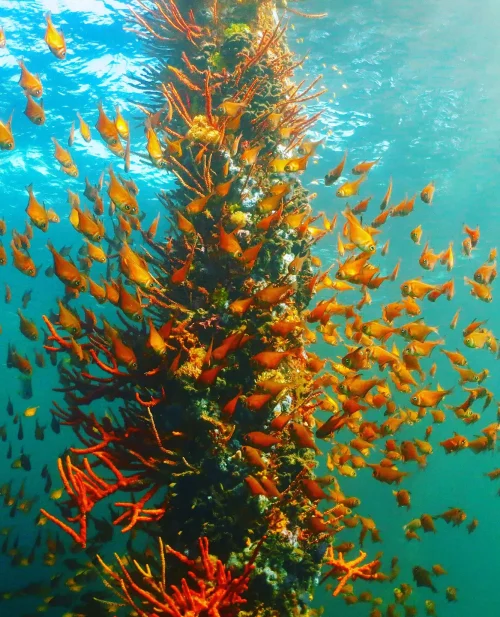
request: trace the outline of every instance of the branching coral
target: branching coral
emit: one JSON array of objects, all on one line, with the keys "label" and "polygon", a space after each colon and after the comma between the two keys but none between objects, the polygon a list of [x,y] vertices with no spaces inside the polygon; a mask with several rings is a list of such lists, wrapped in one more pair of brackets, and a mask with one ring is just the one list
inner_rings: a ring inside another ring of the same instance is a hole
[{"label": "branching coral", "polygon": [[[132,574],[121,557],[116,556],[121,573],[117,573],[99,557],[99,561],[107,577],[118,596],[135,610],[140,617],[153,617],[160,613],[176,617],[223,617],[237,614],[240,606],[245,603],[244,594],[247,589],[257,555],[263,540],[257,544],[252,556],[239,575],[235,577],[221,561],[212,557],[209,552],[209,543],[207,538],[200,538],[198,543],[200,554],[199,560],[192,560],[160,541],[160,563],[161,575],[159,579],[153,573],[149,564],[144,567],[135,562],[135,570]],[[167,580],[166,555],[173,555],[188,570],[187,577],[182,578],[179,585],[168,585]]]},{"label": "branching coral", "polygon": [[325,557],[325,563],[330,569],[323,577],[321,583],[330,578],[337,578],[339,582],[332,594],[336,596],[340,593],[349,580],[355,581],[356,579],[371,580],[376,580],[382,578],[378,571],[380,567],[380,560],[374,560],[364,565],[360,565],[366,557],[366,553],[361,550],[358,557],[349,561],[345,561],[343,554],[339,552],[337,557],[335,557],[335,549],[329,545]]}]

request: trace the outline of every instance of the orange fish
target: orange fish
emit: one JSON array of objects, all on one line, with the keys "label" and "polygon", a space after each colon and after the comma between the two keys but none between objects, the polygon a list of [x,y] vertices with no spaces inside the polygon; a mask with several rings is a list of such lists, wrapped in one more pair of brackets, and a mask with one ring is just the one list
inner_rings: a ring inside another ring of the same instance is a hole
[{"label": "orange fish", "polygon": [[422,234],[422,226],[420,225],[411,231],[410,236],[411,240],[416,244],[419,245]]},{"label": "orange fish", "polygon": [[461,309],[458,309],[455,314],[450,323],[450,329],[456,329],[456,327],[458,323],[459,318]]},{"label": "orange fish", "polygon": [[410,280],[403,283],[400,288],[403,296],[406,297],[408,296],[412,298],[422,299],[430,292],[437,289],[437,286],[425,283],[419,278]]},{"label": "orange fish", "polygon": [[426,357],[430,355],[435,347],[445,343],[444,339],[436,341],[426,341],[414,340],[408,344],[404,351],[405,354],[413,356]]},{"label": "orange fish", "polygon": [[47,24],[46,32],[44,39],[50,50],[58,59],[64,59],[66,56],[66,44],[64,36],[61,31],[56,30],[55,26],[53,25],[50,12],[48,12],[45,17]]},{"label": "orange fish", "polygon": [[[129,139],[129,127],[128,123],[124,118],[118,105],[116,105],[115,110],[115,119],[114,123],[119,134],[122,139],[127,140]],[[151,118],[150,123],[151,126]]]},{"label": "orange fish", "polygon": [[6,39],[4,30],[0,25],[0,49],[3,48],[5,48],[6,44]]},{"label": "orange fish", "polygon": [[28,71],[23,61],[22,60],[17,62],[21,69],[21,74],[19,84],[26,94],[29,94],[34,97],[38,98],[42,96],[43,90],[42,84],[38,75],[34,75]]},{"label": "orange fish", "polygon": [[432,181],[426,186],[425,186],[421,192],[420,196],[422,201],[427,204],[431,205],[435,190],[435,185],[433,181]]},{"label": "orange fish", "polygon": [[395,206],[391,210],[391,217],[404,217],[409,215],[413,211],[416,195],[415,195],[410,199],[405,198],[402,202]]},{"label": "orange fish", "polygon": [[250,359],[264,368],[271,370],[276,369],[283,360],[288,357],[292,355],[296,355],[298,353],[297,350],[291,350],[287,351],[264,351],[257,354]]},{"label": "orange fish", "polygon": [[487,285],[477,282],[468,278],[469,277],[464,277],[465,283],[471,286],[470,294],[475,297],[483,301],[488,303],[492,301],[492,297],[491,290]]},{"label": "orange fish", "polygon": [[440,349],[440,352],[445,354],[448,358],[452,364],[458,365],[460,366],[464,366],[468,363],[466,357],[457,350],[456,352],[449,351],[444,349]]},{"label": "orange fish", "polygon": [[340,393],[353,397],[354,396],[362,398],[375,386],[385,384],[384,379],[373,378],[365,380],[360,377],[357,375],[354,377],[349,377],[337,386]]},{"label": "orange fish", "polygon": [[496,268],[496,262],[491,263],[486,263],[479,267],[476,271],[474,275],[474,280],[478,283],[482,284],[487,285],[493,282],[496,277],[497,273]]},{"label": "orange fish", "polygon": [[74,143],[75,131],[75,122],[73,121],[70,128],[70,133],[68,139],[68,146],[71,147],[72,147]]},{"label": "orange fish", "polygon": [[243,253],[240,245],[235,235],[235,231],[228,233],[224,230],[221,220],[218,227],[219,229],[219,246],[221,250],[228,253],[237,258],[241,258]]},{"label": "orange fish", "polygon": [[352,213],[356,215],[359,214],[364,213],[367,209],[369,203],[372,198],[373,197],[369,197],[361,201],[355,206],[352,209]]},{"label": "orange fish", "polygon": [[77,117],[79,121],[79,127],[80,133],[85,142],[90,142],[92,138],[89,125],[86,123],[82,117],[79,112],[76,113]]},{"label": "orange fish", "polygon": [[352,174],[356,175],[360,175],[367,174],[373,167],[373,166],[377,164],[379,160],[375,160],[377,161],[364,161],[356,165],[352,170]]},{"label": "orange fish", "polygon": [[28,204],[26,208],[26,212],[28,215],[31,221],[36,227],[45,232],[47,231],[49,222],[48,215],[46,210],[36,199],[33,192],[33,185],[31,184],[26,187],[29,197]]},{"label": "orange fish", "polygon": [[15,350],[15,347],[9,344],[8,351],[8,356],[7,365],[9,365],[9,362],[22,373],[25,375],[32,375],[32,367],[30,362],[28,358],[22,355]]},{"label": "orange fish", "polygon": [[250,492],[254,496],[262,496],[269,497],[268,493],[265,489],[254,476],[248,475],[250,476],[245,477],[244,480]]},{"label": "orange fish", "polygon": [[82,334],[82,326],[79,318],[58,299],[57,301],[59,308],[58,322],[60,326],[75,338],[79,338]]},{"label": "orange fish", "polygon": [[391,177],[389,181],[389,184],[386,192],[381,203],[380,208],[381,211],[384,211],[388,205],[391,197],[393,184],[392,177]]},{"label": "orange fish", "polygon": [[194,199],[186,205],[186,212],[190,214],[198,214],[204,211],[210,198],[212,197],[212,193],[208,194],[208,195],[200,197]]},{"label": "orange fish", "polygon": [[381,482],[389,484],[400,484],[404,478],[410,475],[406,472],[402,472],[392,467],[385,467],[379,464],[368,464],[366,465],[372,468],[372,474],[374,478]]},{"label": "orange fish", "polygon": [[24,336],[30,340],[34,341],[38,339],[38,330],[35,323],[25,317],[22,313],[21,309],[17,309],[17,313],[20,319],[20,331]]},{"label": "orange fish", "polygon": [[367,177],[366,174],[361,176],[358,180],[344,183],[336,192],[336,196],[340,198],[346,198],[351,197],[357,195],[361,184],[366,181]]},{"label": "orange fish", "polygon": [[452,392],[452,389],[446,390],[440,389],[438,386],[438,390],[434,391],[424,389],[414,393],[410,400],[413,405],[420,407],[435,407],[442,401],[444,397]]},{"label": "orange fish", "polygon": [[30,256],[26,253],[17,248],[13,240],[11,244],[13,259],[14,266],[23,273],[31,277],[35,277],[37,273],[37,270],[33,261]]},{"label": "orange fish", "polygon": [[99,102],[98,105],[99,114],[97,122],[95,127],[101,136],[104,141],[109,145],[114,146],[119,143],[119,134],[114,122],[109,118],[106,115],[103,109],[102,102]]},{"label": "orange fish", "polygon": [[248,149],[244,151],[241,155],[240,159],[244,164],[249,165],[253,165],[257,162],[259,153],[262,148],[263,148],[263,144],[258,144],[257,146]]},{"label": "orange fish", "polygon": [[13,111],[6,123],[0,121],[0,150],[14,150],[15,143],[12,131],[12,125]]},{"label": "orange fish", "polygon": [[64,258],[54,247],[50,241],[49,241],[47,245],[53,256],[54,264],[54,271],[57,277],[66,285],[71,288],[76,289],[84,292],[86,288],[86,279],[71,262]]},{"label": "orange fish", "polygon": [[116,177],[111,166],[109,168],[110,181],[108,188],[108,196],[117,208],[126,214],[133,215],[137,215],[139,211],[138,204],[135,195],[131,194],[127,189]]},{"label": "orange fish", "polygon": [[[263,470],[267,469],[267,462],[263,459],[262,454],[258,449],[251,446],[246,445],[241,448],[241,452],[245,461],[250,465],[257,467]],[[236,400],[239,396],[237,394]]]},{"label": "orange fish", "polygon": [[347,220],[347,229],[349,240],[361,250],[372,253],[376,251],[376,246],[372,237],[368,231],[366,231],[350,210],[346,209],[343,214]]},{"label": "orange fish", "polygon": [[429,244],[427,241],[419,259],[419,263],[422,268],[432,271],[438,261],[440,261],[442,257],[442,253],[435,254],[432,249],[429,249]]},{"label": "orange fish", "polygon": [[138,366],[136,356],[132,348],[124,344],[120,338],[116,333],[112,340],[112,346],[113,354],[118,364],[122,365],[131,370],[137,370]]},{"label": "orange fish", "polygon": [[30,120],[32,122],[37,125],[43,125],[46,119],[44,110],[43,99],[39,103],[34,100],[30,94],[27,94],[27,103],[25,108],[24,113]]},{"label": "orange fish", "polygon": [[382,212],[372,221],[371,226],[376,229],[377,229],[386,223],[387,219],[390,215],[391,214],[391,210],[386,210]]},{"label": "orange fish", "polygon": [[[468,441],[465,437],[458,434],[454,432],[454,436],[439,443],[445,450],[447,454],[454,453],[459,451],[468,447]],[[435,518],[444,518],[448,523],[452,519],[452,515],[447,512],[442,515],[439,515]]]},{"label": "orange fish", "polygon": [[343,158],[341,161],[336,167],[326,174],[325,179],[325,186],[329,186],[335,183],[341,176],[346,162],[347,156],[347,150],[346,150]]},{"label": "orange fish", "polygon": [[102,239],[101,229],[97,223],[88,212],[83,212],[76,204],[71,211],[69,219],[74,228],[91,240],[98,242]]},{"label": "orange fish", "polygon": [[291,295],[295,292],[295,284],[285,284],[287,285],[275,286],[269,286],[255,293],[254,299],[261,303],[265,304],[274,305],[283,302]]},{"label": "orange fish", "polygon": [[342,359],[342,364],[348,368],[356,371],[369,369],[370,365],[369,358],[368,349],[363,347],[359,347],[345,355]]},{"label": "orange fish", "polygon": [[393,491],[393,495],[395,496],[398,506],[399,507],[405,507],[410,510],[411,504],[411,496],[409,491],[403,489],[398,491]]},{"label": "orange fish", "polygon": [[145,123],[146,149],[148,154],[151,161],[156,167],[160,168],[164,167],[165,163],[162,145],[157,135],[151,125],[147,118]]},{"label": "orange fish", "polygon": [[464,232],[469,236],[471,243],[472,248],[475,248],[479,240],[480,236],[480,230],[478,225],[475,230],[466,225],[464,225]]},{"label": "orange fish", "polygon": [[89,277],[88,279],[89,289],[89,293],[96,299],[98,303],[103,304],[107,299],[107,294],[105,288],[98,285]]},{"label": "orange fish", "polygon": [[67,168],[71,168],[74,164],[71,155],[68,150],[66,150],[60,145],[55,137],[51,137],[54,144],[55,148],[54,156],[59,163],[60,163],[62,167]]},{"label": "orange fish", "polygon": [[471,254],[473,249],[472,242],[470,238],[471,237],[467,237],[463,240],[462,245],[462,254],[465,256],[469,257]]},{"label": "orange fish", "polygon": [[440,262],[442,265],[446,265],[448,272],[449,270],[450,272],[454,265],[453,242],[450,242],[448,247],[449,248],[442,252]]},{"label": "orange fish", "polygon": [[292,440],[299,448],[303,448],[312,449],[318,454],[323,454],[319,447],[315,444],[313,434],[304,424],[300,424],[296,422],[292,422],[287,425],[289,429],[289,433]]},{"label": "orange fish", "polygon": [[[0,241],[0,266],[5,266],[7,263],[7,256],[5,248],[1,240]],[[11,297],[10,293],[10,289],[6,283],[6,295],[7,293],[7,289],[8,287],[10,297]]]}]

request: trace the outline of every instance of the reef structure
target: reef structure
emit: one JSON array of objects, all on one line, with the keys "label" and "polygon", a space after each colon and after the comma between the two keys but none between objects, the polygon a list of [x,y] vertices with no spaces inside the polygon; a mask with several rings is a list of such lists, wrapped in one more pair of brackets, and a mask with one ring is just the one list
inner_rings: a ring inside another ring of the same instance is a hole
[{"label": "reef structure", "polygon": [[[133,22],[158,63],[139,80],[152,97],[144,127],[152,173],[174,173],[178,188],[159,194],[172,226],[165,240],[156,239],[156,222],[141,236],[145,249],[134,248],[132,235],[117,247],[120,276],[105,281],[105,300],[118,308],[117,319],[87,320],[78,340],[43,317],[50,332],[47,351],[71,357],[71,367],[60,363],[61,388],[67,404],[52,411],[63,425],[70,426],[81,443],[57,463],[68,499],[60,517],[44,509],[41,513],[70,535],[84,549],[89,539],[88,523],[97,505],[111,498],[117,511],[112,524],[161,545],[153,566],[137,562],[133,570],[118,556],[119,571],[100,560],[107,587],[115,590],[124,604],[143,617],[240,615],[281,616],[308,614],[305,600],[319,584],[324,555],[348,510],[340,504],[321,512],[320,501],[330,498],[314,474],[320,449],[314,440],[315,410],[329,407],[325,389],[336,378],[321,372],[326,362],[308,349],[317,335],[307,325],[329,322],[331,303],[319,303],[313,311],[306,310],[314,294],[323,288],[328,275],[313,265],[311,249],[329,230],[315,228],[309,197],[298,176],[312,158],[318,144],[303,140],[316,118],[303,115],[304,103],[320,94],[317,81],[293,83],[294,70],[304,62],[293,57],[286,44],[286,22],[277,16],[275,1],[159,0],[138,3]],[[130,220],[140,212],[134,187],[116,179],[112,170],[108,193],[117,211]],[[100,401],[113,401],[113,419],[88,411]],[[365,578],[380,579],[378,561],[360,571]],[[343,562],[329,567],[347,580],[351,572]],[[346,418],[339,414],[335,419],[338,427]],[[324,437],[336,429],[326,425]]]}]

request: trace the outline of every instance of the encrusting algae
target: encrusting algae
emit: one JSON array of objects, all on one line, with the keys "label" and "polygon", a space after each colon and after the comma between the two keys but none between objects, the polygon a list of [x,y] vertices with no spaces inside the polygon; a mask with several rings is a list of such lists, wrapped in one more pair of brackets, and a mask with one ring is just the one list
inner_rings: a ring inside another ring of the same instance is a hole
[{"label": "encrusting algae", "polygon": [[[178,188],[159,194],[171,222],[166,238],[158,237],[158,216],[145,230],[137,185],[117,172],[121,161],[108,167],[96,187],[85,181],[85,205],[69,190],[70,219],[84,246],[76,261],[49,243],[55,276],[65,285],[58,315],[44,314],[45,350],[58,369],[65,406],[54,403],[52,428],[71,427],[77,440],[56,462],[63,488],[54,490],[47,467],[41,472],[54,503],[42,508],[37,524],[65,531],[75,544],[65,564],[76,573],[65,585],[82,598],[67,616],[116,614],[185,617],[295,617],[319,614],[306,604],[322,582],[349,604],[366,601],[373,616],[382,615],[381,600],[366,591],[354,596],[357,580],[398,582],[396,604],[406,605],[413,587],[401,579],[397,557],[383,566],[382,553],[368,558],[363,543],[382,541],[375,521],[362,514],[361,500],[344,492],[344,479],[371,473],[403,507],[411,508],[409,493],[399,485],[432,454],[432,424],[426,423],[425,438],[397,441],[398,430],[435,416],[441,404],[467,425],[482,418],[471,406],[482,398],[486,411],[494,395],[481,384],[488,374],[458,371],[466,402],[454,408],[442,402],[453,393],[434,380],[437,368],[423,369],[436,346],[459,371],[443,339],[425,340],[438,332],[421,321],[422,302],[453,299],[454,283],[426,284],[418,277],[401,284],[401,297],[383,307],[382,318],[363,322],[362,311],[381,284],[397,279],[399,264],[386,276],[376,260],[381,242],[378,237],[387,216],[408,216],[415,207],[415,198],[390,207],[392,181],[380,208],[385,215],[368,226],[357,216],[368,208],[369,199],[343,211],[344,226],[336,238],[340,261],[324,269],[312,250],[324,236],[332,240],[339,214],[313,213],[312,196],[301,186],[299,173],[307,168],[321,143],[305,138],[319,114],[304,116],[304,104],[322,94],[317,82],[294,84],[293,73],[305,61],[295,59],[286,45],[286,23],[277,8],[313,18],[286,3],[219,0],[156,0],[134,4],[134,22],[152,56],[163,60],[137,81],[152,99],[144,121],[147,157],[155,174],[175,174]],[[130,133],[119,108],[113,121],[100,103],[96,129],[107,146],[130,167]],[[468,516],[458,507],[414,520],[403,530],[410,541],[440,522],[459,526]],[[448,453],[472,447],[475,454],[496,447],[497,423],[491,423],[474,442],[456,434],[439,444]],[[29,254],[29,235],[12,232],[13,265],[28,277],[38,274]],[[464,329],[465,346],[497,351],[496,337],[477,321]],[[335,192],[339,198],[355,196],[377,160],[355,165],[358,180],[346,182]],[[41,207],[28,210],[27,232],[45,232],[56,220]],[[478,298],[490,301],[494,266],[467,281]],[[347,350],[340,362],[319,357],[311,348],[317,339]],[[28,358],[9,344],[7,365],[29,377],[33,369]],[[79,172],[69,152],[53,138],[62,172],[75,176]],[[49,19],[51,52],[63,62],[67,44]],[[114,562],[104,558],[115,528],[128,535]],[[65,545],[49,530],[45,563],[52,564]],[[414,566],[414,584],[435,590],[430,570]],[[101,196],[106,172],[112,209],[106,226]],[[45,610],[62,600],[44,585],[30,591],[46,595]],[[359,289],[362,297],[356,305],[341,303],[340,292]],[[15,148],[9,120],[0,133],[5,151]],[[452,244],[432,265],[453,268]],[[341,179],[347,155],[324,181],[329,186]],[[2,494],[11,507],[27,503],[9,487]],[[430,205],[434,198],[433,182],[422,191],[422,201]],[[95,274],[110,261],[117,264],[119,273]],[[479,230],[465,229],[472,248],[478,244]],[[81,133],[86,142],[92,139],[88,126],[79,115]],[[21,454],[16,467],[30,471],[29,456]],[[412,321],[404,327],[393,323],[404,314]],[[110,308],[98,319],[93,311],[101,304]],[[110,405],[110,412],[96,412],[98,401]],[[348,540],[354,527],[360,530],[357,544]],[[332,475],[315,473],[321,460]],[[96,566],[105,587],[94,585]],[[31,83],[24,67],[24,90]],[[93,594],[82,594],[91,582]],[[319,444],[332,446],[327,454]]]}]

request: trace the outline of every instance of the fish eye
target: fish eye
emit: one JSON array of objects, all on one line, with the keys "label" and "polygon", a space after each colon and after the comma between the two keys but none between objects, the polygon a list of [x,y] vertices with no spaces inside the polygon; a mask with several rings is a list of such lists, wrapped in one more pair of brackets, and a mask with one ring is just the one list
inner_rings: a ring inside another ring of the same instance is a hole
[{"label": "fish eye", "polygon": [[428,264],[428,260],[427,259],[423,259],[422,261],[422,265],[425,266],[429,265]]},{"label": "fish eye", "polygon": [[35,275],[33,274],[35,273],[33,268],[31,268],[28,270],[28,274],[31,276]]},{"label": "fish eye", "polygon": [[129,209],[130,211],[130,207],[129,205],[125,205],[124,208],[124,209],[128,211]]},{"label": "fish eye", "polygon": [[139,367],[138,366],[136,362],[132,362],[130,365],[130,369],[131,368],[135,370]]},{"label": "fish eye", "polygon": [[375,245],[370,245],[369,250],[370,252],[374,252],[376,249]]},{"label": "fish eye", "polygon": [[351,359],[349,358],[345,358],[343,362],[346,367],[350,367],[351,365]]},{"label": "fish eye", "polygon": [[81,281],[78,280],[74,281],[74,283],[75,287],[79,287],[80,286],[80,282]]},{"label": "fish eye", "polygon": [[402,286],[403,291],[407,292],[409,291],[409,287],[406,283],[404,286],[403,284],[403,288]]},{"label": "fish eye", "polygon": [[411,401],[411,402],[415,404],[418,403],[418,398],[415,394],[415,396],[412,396]]},{"label": "fish eye", "polygon": [[401,332],[402,335],[406,335],[407,333],[407,329],[405,328],[401,328],[400,332]]}]

